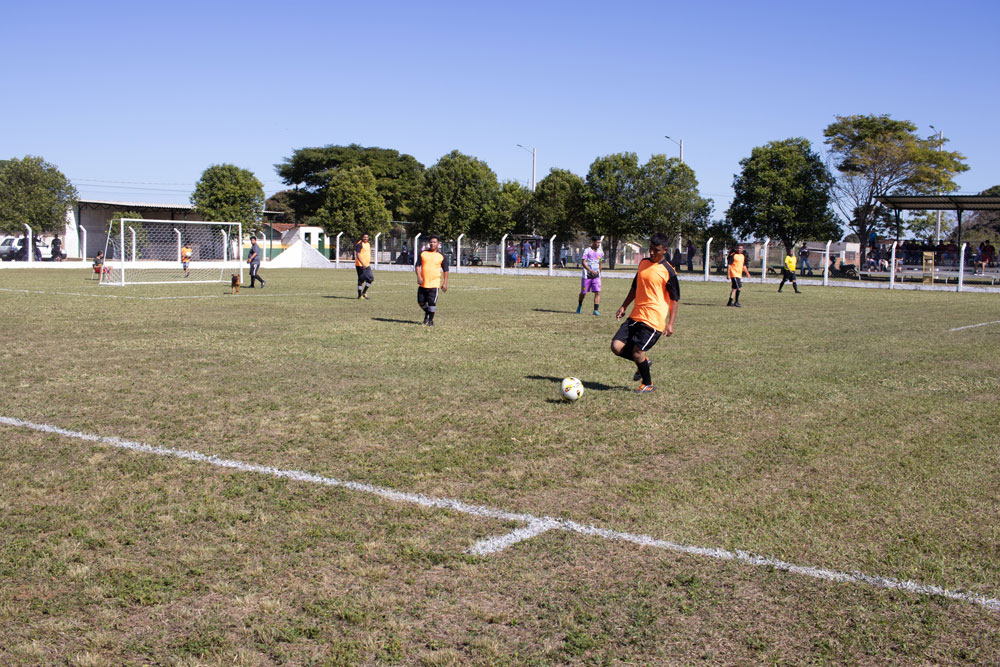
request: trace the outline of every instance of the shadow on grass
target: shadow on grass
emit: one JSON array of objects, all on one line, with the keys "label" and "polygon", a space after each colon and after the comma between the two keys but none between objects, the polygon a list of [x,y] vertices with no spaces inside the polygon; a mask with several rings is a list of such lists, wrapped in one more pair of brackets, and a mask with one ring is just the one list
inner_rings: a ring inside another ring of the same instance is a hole
[{"label": "shadow on grass", "polygon": [[681,305],[686,307],[691,306],[702,306],[707,307],[724,306],[724,304],[718,303],[711,303],[689,302],[681,302]]},{"label": "shadow on grass", "polygon": [[558,310],[538,308],[534,308],[533,311],[538,312],[547,313],[570,314],[577,314],[575,310]]},{"label": "shadow on grass", "polygon": [[[594,391],[600,391],[617,390],[615,391],[627,390],[627,387],[617,386],[612,386],[601,383],[584,381],[583,383],[585,388]],[[552,376],[529,375],[524,378],[534,380],[543,380],[552,382],[557,384],[562,382],[564,378]]]},{"label": "shadow on grass", "polygon": [[421,325],[421,321],[411,320],[403,320],[399,319],[376,317],[371,318],[375,321],[404,324]]},{"label": "shadow on grass", "polygon": [[357,296],[351,296],[329,295],[325,295],[321,298],[330,299],[337,299],[358,300]]}]

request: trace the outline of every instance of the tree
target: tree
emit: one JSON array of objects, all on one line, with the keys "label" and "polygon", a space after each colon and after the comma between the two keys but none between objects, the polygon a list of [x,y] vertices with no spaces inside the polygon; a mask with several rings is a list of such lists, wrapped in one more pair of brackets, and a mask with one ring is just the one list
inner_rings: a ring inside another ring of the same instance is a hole
[{"label": "tree", "polygon": [[[122,238],[121,227],[123,219],[142,219],[142,214],[136,211],[114,211],[108,225],[107,234],[112,246],[116,248]],[[148,246],[149,240],[146,228],[140,225],[126,225],[124,236],[125,248],[131,248],[132,229],[135,233],[135,242],[138,256],[133,259],[141,258],[141,249]],[[123,253],[127,257],[131,257],[131,253]]]},{"label": "tree", "polygon": [[16,158],[0,161],[0,231],[15,234],[24,230],[24,224],[29,224],[34,234],[59,231],[65,227],[68,208],[75,204],[78,195],[76,189],[55,165],[45,162],[43,158],[29,155],[21,159]]},{"label": "tree", "polygon": [[265,200],[262,183],[249,171],[229,164],[211,165],[204,171],[193,192],[190,199],[197,212],[207,221],[223,221],[244,223],[244,232],[255,232],[259,230],[262,219]]},{"label": "tree", "polygon": [[528,205],[527,216],[533,226],[535,232],[548,239],[554,234],[561,240],[569,240],[584,229],[584,210],[585,182],[581,177],[567,170],[552,168],[547,176],[537,183]]},{"label": "tree", "polygon": [[781,240],[787,253],[792,254],[795,245],[801,240],[840,238],[841,232],[834,212],[830,207],[833,178],[818,154],[812,151],[810,142],[803,138],[791,138],[754,148],[750,156],[740,161],[742,172],[734,177],[733,187],[735,195],[726,216],[737,233],[745,237],[770,238]]},{"label": "tree", "polygon": [[[962,225],[969,232],[967,236],[963,235],[970,244],[976,242],[995,239],[1000,233],[1000,211],[994,210],[973,211]],[[1000,197],[1000,185],[995,185],[979,193],[980,196]],[[942,223],[942,232],[945,227]]]},{"label": "tree", "polygon": [[958,187],[953,180],[955,175],[968,170],[964,156],[956,152],[940,150],[943,146],[936,134],[923,139],[916,134],[916,125],[908,121],[895,120],[886,115],[839,116],[824,131],[830,159],[839,173],[833,190],[836,206],[858,237],[861,245],[860,261],[864,262],[870,235],[886,230],[887,210],[876,201],[878,197],[895,194],[927,194],[955,191]]},{"label": "tree", "polygon": [[619,243],[643,231],[644,209],[640,184],[641,173],[636,153],[628,152],[599,157],[591,164],[586,180],[584,209],[592,231],[605,236],[608,247],[609,268],[614,268]]},{"label": "tree", "polygon": [[270,222],[275,223],[299,225],[295,214],[294,203],[295,191],[291,190],[282,190],[274,194],[265,201],[265,210],[270,213],[275,214],[270,217]]},{"label": "tree", "polygon": [[495,173],[484,162],[455,150],[444,156],[425,173],[422,192],[415,209],[417,231],[425,234],[436,233],[443,239],[453,239],[463,233],[469,233],[471,229],[489,229],[490,221],[488,217],[495,214],[495,202],[500,190]]},{"label": "tree", "polygon": [[348,146],[329,145],[324,147],[303,148],[295,150],[292,156],[274,167],[285,184],[294,187],[292,201],[296,218],[301,221],[315,214],[325,201],[322,190],[329,184],[332,173],[337,170],[365,166],[370,169],[375,179],[377,190],[394,220],[413,221],[413,207],[421,192],[424,166],[411,155],[401,154],[395,150],[352,144]]},{"label": "tree", "polygon": [[370,169],[366,167],[356,167],[348,169],[339,169],[333,173],[327,186],[323,191],[325,196],[323,205],[311,220],[324,228],[328,234],[343,232],[351,239],[357,239],[364,233],[369,233],[373,238],[376,234],[389,232],[391,225],[391,216],[376,188],[375,179]]},{"label": "tree", "polygon": [[[937,212],[927,211],[913,214],[906,223],[906,227],[913,236],[926,242],[933,242],[936,233],[938,221],[938,216]],[[943,212],[941,219],[941,231],[942,237],[948,237],[955,227],[955,220],[951,212]]]},{"label": "tree", "polygon": [[706,225],[712,210],[711,201],[701,197],[698,192],[698,184],[693,170],[677,158],[667,158],[664,154],[653,155],[640,171],[640,192],[643,202],[643,234],[661,232],[673,237],[683,234],[690,236]]},{"label": "tree", "polygon": [[469,235],[477,240],[492,242],[498,242],[504,235],[515,231],[530,232],[527,210],[531,195],[531,191],[516,181],[505,181],[500,186],[485,215],[480,216],[473,221],[468,230]]}]

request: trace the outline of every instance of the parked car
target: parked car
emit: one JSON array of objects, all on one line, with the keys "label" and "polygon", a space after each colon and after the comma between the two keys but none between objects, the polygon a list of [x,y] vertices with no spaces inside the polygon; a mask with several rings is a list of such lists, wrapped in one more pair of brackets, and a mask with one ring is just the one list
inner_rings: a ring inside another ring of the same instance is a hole
[{"label": "parked car", "polygon": [[[26,261],[25,246],[25,241],[24,237],[16,238],[12,236],[6,236],[0,242],[0,260],[7,261]],[[51,250],[48,244],[39,240],[34,242],[36,250],[35,261],[48,260],[51,256]]]}]

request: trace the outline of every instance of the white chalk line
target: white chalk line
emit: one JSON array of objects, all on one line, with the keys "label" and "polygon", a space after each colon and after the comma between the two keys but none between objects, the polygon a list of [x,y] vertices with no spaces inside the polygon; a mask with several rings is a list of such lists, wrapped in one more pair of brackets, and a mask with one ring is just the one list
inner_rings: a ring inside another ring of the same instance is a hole
[{"label": "white chalk line", "polygon": [[474,516],[528,524],[527,528],[499,537],[481,541],[470,550],[484,544],[485,548],[498,547],[483,553],[494,553],[523,540],[555,529],[679,553],[767,567],[797,575],[834,582],[866,584],[876,588],[901,591],[926,596],[935,596],[972,604],[1000,613],[1000,599],[987,597],[983,595],[859,572],[844,572],[790,563],[782,560],[745,551],[684,545],[646,535],[621,532],[548,516],[539,517],[526,513],[512,512],[463,502],[459,500],[398,491],[390,488],[326,477],[305,472],[258,465],[192,451],[160,447],[110,436],[102,436],[0,416],[0,424],[110,445],[121,449],[188,460],[236,470],[357,491],[395,502],[415,504],[424,507],[446,509]]},{"label": "white chalk line", "polygon": [[952,332],[967,329],[996,324],[1000,324],[1000,320],[997,321],[987,322],[977,324],[969,325],[953,328],[948,330],[948,332]]},{"label": "white chalk line", "polygon": [[537,536],[554,529],[560,528],[559,521],[543,519],[541,520],[533,521],[524,527],[516,529],[510,533],[504,535],[486,539],[478,542],[467,550],[466,553],[477,555],[487,555],[499,552],[515,544]]},{"label": "white chalk line", "polygon": [[[146,296],[125,295],[109,293],[86,293],[58,291],[33,290],[9,288],[0,288],[0,292],[50,295],[73,296],[152,301],[233,298],[232,294],[169,296],[152,297]],[[255,294],[253,298],[270,297],[325,296],[331,296],[328,292],[288,293],[266,292],[268,293]],[[448,291],[493,291],[502,290],[502,287],[460,286],[462,287],[450,287]],[[402,289],[372,291],[373,295],[391,293],[401,293],[411,291]],[[101,288],[104,289],[114,289],[114,287]]]}]

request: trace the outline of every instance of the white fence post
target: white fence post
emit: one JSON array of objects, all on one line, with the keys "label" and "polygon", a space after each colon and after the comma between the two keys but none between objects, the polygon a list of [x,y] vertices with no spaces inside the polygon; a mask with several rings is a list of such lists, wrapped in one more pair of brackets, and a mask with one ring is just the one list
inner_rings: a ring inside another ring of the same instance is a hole
[{"label": "white fence post", "polygon": [[456,242],[456,272],[459,272],[461,267],[461,242],[465,234],[463,233],[458,236]]},{"label": "white fence post", "polygon": [[501,260],[500,265],[500,274],[503,275],[505,270],[506,251],[506,247],[505,242],[509,235],[510,234],[504,234],[500,242],[499,252]]},{"label": "white fence post", "polygon": [[182,243],[181,232],[176,228],[173,229],[176,235],[177,247],[177,261],[180,262],[181,258]]},{"label": "white fence post", "polygon": [[81,233],[80,260],[86,260],[87,242],[87,233],[85,228],[81,224],[79,228]]},{"label": "white fence post", "polygon": [[832,241],[828,240],[826,244],[825,253],[823,279],[823,286],[827,286],[828,284],[829,263],[830,255],[830,248]]},{"label": "white fence post", "polygon": [[419,260],[419,252],[420,254],[419,245],[419,240],[422,234],[421,233],[417,233],[414,238],[413,245],[413,260],[411,263],[411,267],[416,265]]},{"label": "white fence post", "polygon": [[131,231],[132,243],[132,261],[136,263],[137,257],[137,252],[136,233],[133,226],[129,226],[129,230]]},{"label": "white fence post", "polygon": [[704,281],[707,282],[709,281],[710,264],[710,248],[714,237],[709,237],[706,243],[705,249],[704,260]]},{"label": "white fence post", "polygon": [[958,282],[957,291],[961,292],[963,288],[964,279],[965,253],[968,243],[963,243],[960,249],[959,271],[958,278]]},{"label": "white fence post", "polygon": [[761,266],[761,283],[767,282],[765,279],[767,271],[767,253],[770,240],[769,238],[765,238],[763,249],[763,254]]},{"label": "white fence post", "polygon": [[889,290],[894,289],[895,280],[896,272],[896,252],[898,241],[894,241],[891,248],[891,256],[890,279],[890,283]]},{"label": "white fence post", "polygon": [[374,264],[378,267],[378,247],[379,239],[382,234],[381,232],[376,235],[374,241]]},{"label": "white fence post", "polygon": [[554,261],[553,250],[554,239],[557,237],[554,233],[549,240],[548,273],[549,277],[553,275],[553,265]]},{"label": "white fence post", "polygon": [[340,243],[341,236],[345,233],[340,231],[336,237],[335,260],[335,268],[339,268]]},{"label": "white fence post", "polygon": [[222,255],[223,263],[226,263],[228,260],[228,236],[224,230],[219,230],[222,236],[223,250]]},{"label": "white fence post", "polygon": [[24,226],[27,230],[26,243],[26,261],[30,263],[34,261],[33,254],[33,237],[31,227],[25,223]]}]

